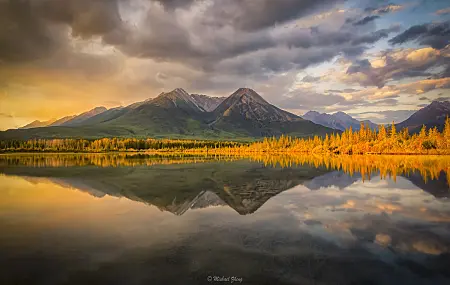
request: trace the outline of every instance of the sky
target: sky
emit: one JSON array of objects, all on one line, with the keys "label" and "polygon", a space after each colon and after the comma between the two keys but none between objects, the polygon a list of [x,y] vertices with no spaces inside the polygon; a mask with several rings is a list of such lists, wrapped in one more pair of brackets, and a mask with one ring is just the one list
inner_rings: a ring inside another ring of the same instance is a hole
[{"label": "sky", "polygon": [[150,98],[177,88],[184,88],[187,92],[215,96],[228,96],[241,87],[252,88],[274,105],[300,115],[310,110],[329,113],[343,111],[359,119],[369,119],[377,123],[401,122],[417,110],[436,100],[450,99],[450,3],[446,0],[387,1],[381,0],[167,0],[0,0],[0,130],[19,127],[36,120],[43,121],[81,113],[98,106],[112,107],[123,106]]}]

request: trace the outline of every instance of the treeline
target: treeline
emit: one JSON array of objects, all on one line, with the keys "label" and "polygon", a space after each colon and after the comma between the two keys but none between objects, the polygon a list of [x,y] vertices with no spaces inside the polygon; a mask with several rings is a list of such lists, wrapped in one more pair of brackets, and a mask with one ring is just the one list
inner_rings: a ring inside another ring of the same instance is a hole
[{"label": "treeline", "polygon": [[242,146],[213,150],[216,153],[270,153],[274,154],[281,153],[307,153],[330,154],[450,154],[450,119],[446,118],[445,127],[441,133],[436,127],[427,129],[424,125],[419,134],[410,134],[407,128],[398,132],[394,124],[387,128],[384,126],[380,126],[378,131],[370,129],[362,123],[359,131],[354,131],[350,128],[341,134],[335,134],[327,135],[323,138],[316,136],[312,138],[302,139],[283,136],[279,138],[266,138],[261,142],[257,142],[247,146]]},{"label": "treeline", "polygon": [[46,152],[98,152],[121,151],[132,151],[153,150],[168,151],[175,150],[180,151],[188,149],[202,149],[206,148],[210,149],[221,148],[234,148],[244,144],[231,141],[216,141],[194,140],[149,139],[136,139],[104,138],[96,140],[74,139],[33,139],[24,141],[18,140],[0,141],[0,150],[5,152],[7,151]]},{"label": "treeline", "polygon": [[303,165],[317,168],[321,167],[331,170],[340,170],[350,175],[357,173],[361,175],[363,181],[379,175],[383,179],[390,177],[395,181],[397,176],[404,176],[419,172],[425,183],[429,180],[443,179],[443,172],[450,186],[450,156],[432,156],[386,155],[379,156],[357,155],[350,156],[346,155],[337,155],[294,153],[271,154],[267,153],[257,153],[225,155],[195,155],[179,154],[175,155],[170,152],[159,155],[151,155],[139,153],[61,153],[54,154],[38,153],[27,155],[0,155],[0,166],[22,165],[36,167],[66,167],[87,166],[91,165],[99,167],[123,167],[182,164],[202,163],[216,161],[233,161],[241,159],[249,159],[253,161],[260,162],[269,167],[294,167]]},{"label": "treeline", "polygon": [[0,155],[0,166],[22,165],[32,167],[65,167],[86,166],[111,167],[128,166],[126,167],[160,165],[201,163],[213,161],[232,161],[240,158],[233,156],[185,155],[187,154],[174,155],[170,152],[159,155],[151,155],[139,153],[127,153],[120,152],[116,153],[36,153],[24,155]]}]

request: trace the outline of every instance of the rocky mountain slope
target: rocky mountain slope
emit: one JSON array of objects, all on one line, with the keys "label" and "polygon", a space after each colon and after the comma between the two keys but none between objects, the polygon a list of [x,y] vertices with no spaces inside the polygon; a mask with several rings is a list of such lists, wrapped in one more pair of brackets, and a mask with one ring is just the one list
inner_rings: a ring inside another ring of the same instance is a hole
[{"label": "rocky mountain slope", "polygon": [[397,129],[408,128],[412,132],[419,132],[423,125],[427,126],[429,128],[436,126],[441,131],[444,127],[445,120],[447,116],[450,116],[450,101],[433,101],[431,104],[419,110],[412,115],[406,120],[396,125]]},{"label": "rocky mountain slope", "polygon": [[79,115],[78,115],[71,119],[59,125],[64,126],[75,126],[83,124],[83,122],[90,118],[107,111],[108,110],[104,107],[97,107],[95,108],[90,110]]},{"label": "rocky mountain slope", "polygon": [[331,130],[303,119],[298,116],[278,108],[269,103],[253,90],[248,88],[240,88],[224,101],[213,111],[214,119],[209,125],[215,128],[230,132],[236,132],[254,137],[259,137],[285,134],[289,134],[297,136],[303,136],[315,134],[323,135]]},{"label": "rocky mountain slope", "polygon": [[191,96],[195,103],[202,108],[205,112],[210,112],[216,109],[226,98],[227,97],[211,97],[206,95],[192,94],[191,95]]}]

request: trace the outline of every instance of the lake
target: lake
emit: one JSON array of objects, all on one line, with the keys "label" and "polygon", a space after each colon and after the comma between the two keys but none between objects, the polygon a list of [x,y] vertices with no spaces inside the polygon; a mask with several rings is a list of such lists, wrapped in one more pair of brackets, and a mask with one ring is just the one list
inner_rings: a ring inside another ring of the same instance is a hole
[{"label": "lake", "polygon": [[254,157],[166,156],[153,156],[142,154],[9,154],[0,156],[0,284],[261,284],[450,284],[450,194],[447,173],[450,169],[450,158],[433,156],[258,156]]}]

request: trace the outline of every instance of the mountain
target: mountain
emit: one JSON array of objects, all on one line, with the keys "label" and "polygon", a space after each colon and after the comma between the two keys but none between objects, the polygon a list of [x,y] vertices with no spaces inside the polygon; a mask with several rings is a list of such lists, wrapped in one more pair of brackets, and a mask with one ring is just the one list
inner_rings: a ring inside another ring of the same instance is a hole
[{"label": "mountain", "polygon": [[19,128],[20,129],[24,129],[37,128],[44,127],[48,126],[52,124],[56,121],[56,119],[52,119],[47,121],[42,121],[36,120],[24,126]]},{"label": "mountain", "polygon": [[108,110],[103,107],[96,108],[73,118],[67,119],[63,123],[56,122],[49,128],[32,129],[28,130],[10,130],[0,133],[0,139],[58,138],[87,138],[91,139],[105,137],[160,137],[183,138],[224,138],[231,139],[240,138],[245,139],[269,136],[279,136],[283,134],[301,137],[317,135],[321,136],[336,131],[314,123],[271,105],[253,90],[248,88],[240,88],[226,99],[222,97],[215,98],[204,95],[191,95],[180,87],[170,92],[162,93],[154,98],[132,104],[126,107],[120,107]]},{"label": "mountain", "polygon": [[412,132],[419,132],[423,125],[427,126],[429,128],[437,126],[440,131],[443,130],[445,122],[446,117],[450,115],[450,101],[433,101],[431,104],[419,110],[412,115],[406,120],[396,125],[397,129],[401,129],[408,128]]},{"label": "mountain", "polygon": [[85,121],[88,119],[104,112],[108,110],[104,107],[97,107],[95,108],[90,110],[79,115],[78,115],[71,119],[59,125],[64,126],[75,126],[80,125]]},{"label": "mountain", "polygon": [[339,112],[332,114],[321,113],[314,111],[310,111],[301,117],[307,120],[309,120],[317,124],[339,130],[343,131],[351,127],[354,130],[359,130],[361,122],[368,126],[372,129],[377,129],[378,125],[368,120],[363,121],[359,121],[355,119],[347,114],[343,112]]},{"label": "mountain", "polygon": [[210,112],[216,109],[226,98],[227,97],[211,97],[206,95],[192,94],[191,95],[192,99],[195,101],[197,105],[207,112]]},{"label": "mountain", "polygon": [[299,136],[318,134],[322,135],[331,130],[308,121],[304,120],[298,116],[278,108],[269,103],[253,90],[248,88],[240,88],[223,102],[213,111],[214,119],[209,125],[215,128],[230,132],[237,132],[245,136],[256,137],[269,136],[285,134],[289,134]]}]

